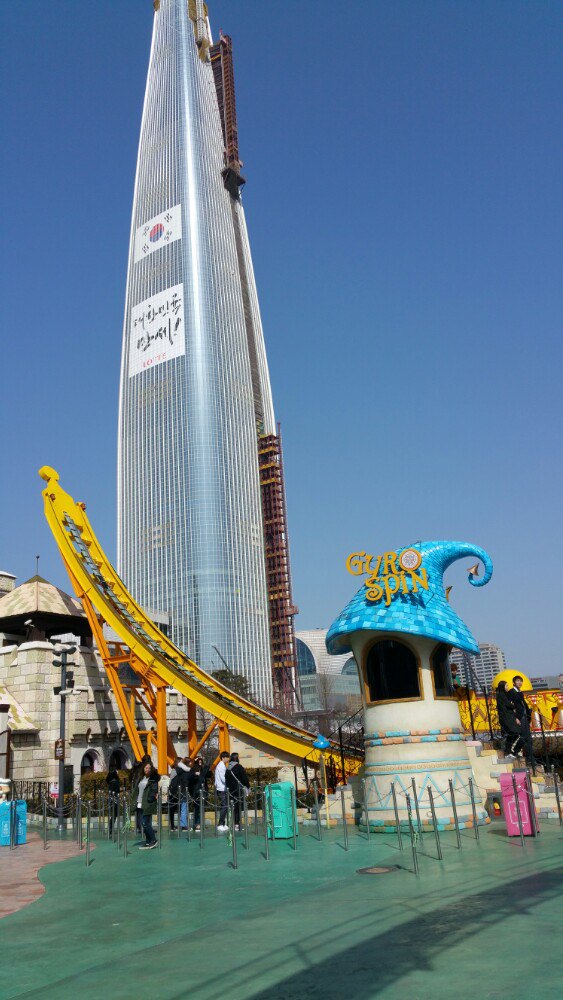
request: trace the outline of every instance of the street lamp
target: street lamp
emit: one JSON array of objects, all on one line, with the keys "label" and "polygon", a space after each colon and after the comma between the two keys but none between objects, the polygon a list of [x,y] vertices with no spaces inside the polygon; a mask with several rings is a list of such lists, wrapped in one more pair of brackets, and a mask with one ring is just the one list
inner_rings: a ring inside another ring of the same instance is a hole
[{"label": "street lamp", "polygon": [[61,657],[52,661],[54,666],[61,668],[61,674],[60,687],[55,687],[54,691],[60,698],[60,720],[58,749],[59,773],[58,796],[58,831],[62,832],[65,828],[64,809],[64,779],[65,757],[65,732],[66,710],[66,698],[72,691],[74,687],[73,673],[67,671],[67,667],[77,665],[68,660],[68,656],[76,651],[76,645],[62,644],[60,649],[54,650]]}]

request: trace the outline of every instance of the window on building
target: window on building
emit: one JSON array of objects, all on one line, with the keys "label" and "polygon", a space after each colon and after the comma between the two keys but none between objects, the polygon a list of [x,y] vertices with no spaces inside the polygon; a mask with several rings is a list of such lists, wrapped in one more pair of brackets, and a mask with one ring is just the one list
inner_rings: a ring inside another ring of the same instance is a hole
[{"label": "window on building", "polygon": [[437,697],[453,697],[453,687],[452,674],[449,659],[449,647],[444,644],[440,644],[434,651],[431,657],[431,666],[433,678],[435,695]]},{"label": "window on building", "polygon": [[108,770],[120,770],[128,768],[131,766],[126,752],[123,748],[118,748],[113,750],[110,756],[108,766]]},{"label": "window on building", "polygon": [[297,654],[297,667],[299,676],[304,676],[314,674],[316,673],[316,665],[315,660],[310,648],[301,639],[297,638],[296,640]]},{"label": "window on building", "polygon": [[415,656],[408,647],[398,641],[384,640],[375,644],[368,653],[365,669],[365,680],[370,701],[398,700],[421,697],[419,681],[418,663]]},{"label": "window on building", "polygon": [[342,669],[342,674],[347,676],[352,675],[357,675],[357,665],[354,657],[350,656],[346,661]]},{"label": "window on building", "polygon": [[96,770],[97,755],[92,751],[88,751],[83,755],[81,763],[81,775],[85,774],[90,773]]}]

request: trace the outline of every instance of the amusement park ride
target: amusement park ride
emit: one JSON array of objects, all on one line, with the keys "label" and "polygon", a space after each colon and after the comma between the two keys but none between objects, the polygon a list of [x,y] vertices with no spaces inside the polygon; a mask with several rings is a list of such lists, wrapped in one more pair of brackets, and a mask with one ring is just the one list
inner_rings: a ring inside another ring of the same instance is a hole
[{"label": "amusement park ride", "polygon": [[[151,749],[154,732],[138,729],[135,708],[139,703],[155,721],[158,771],[164,774],[177,757],[167,728],[166,711],[166,690],[171,687],[188,698],[188,753],[193,756],[198,753],[214,731],[218,730],[220,752],[229,748],[229,728],[243,734],[251,744],[269,748],[283,759],[297,764],[306,759],[312,766],[318,763],[322,752],[315,745],[316,736],[281,719],[234,693],[196,665],[160,631],[130,595],[99,544],[85,512],[85,504],[76,502],[59,484],[59,474],[47,465],[39,471],[46,485],[43,493],[46,517],[55,538],[76,594],[81,601],[99,651],[136,759]],[[212,717],[208,727],[199,739],[196,728],[196,705]],[[362,757],[348,754],[348,769],[353,772],[361,765]],[[119,637],[119,641],[109,641],[104,634],[104,623]],[[135,677],[121,668],[127,664],[133,670]]]}]

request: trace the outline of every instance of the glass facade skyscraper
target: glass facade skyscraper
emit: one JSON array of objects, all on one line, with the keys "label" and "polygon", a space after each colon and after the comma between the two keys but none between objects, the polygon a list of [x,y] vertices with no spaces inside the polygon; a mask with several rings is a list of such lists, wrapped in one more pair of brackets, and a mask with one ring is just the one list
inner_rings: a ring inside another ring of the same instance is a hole
[{"label": "glass facade skyscraper", "polygon": [[122,578],[138,602],[149,611],[169,613],[171,638],[207,671],[223,667],[216,649],[232,670],[248,677],[253,696],[271,705],[272,689],[268,604],[256,435],[276,433],[261,322],[237,173],[229,169],[228,151],[233,129],[228,74],[213,64],[213,54],[220,64],[220,42],[213,47],[203,3],[192,0],[163,0],[155,5],[153,34],[136,173],[129,256],[121,373],[118,452],[118,567]]}]

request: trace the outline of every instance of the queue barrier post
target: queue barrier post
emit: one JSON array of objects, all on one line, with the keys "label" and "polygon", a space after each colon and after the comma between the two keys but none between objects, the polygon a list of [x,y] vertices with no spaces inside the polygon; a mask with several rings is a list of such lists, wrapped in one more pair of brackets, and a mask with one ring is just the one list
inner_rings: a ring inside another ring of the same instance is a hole
[{"label": "queue barrier post", "polygon": [[128,818],[126,812],[124,825],[123,830],[123,852],[124,858],[128,858]]},{"label": "queue barrier post", "polygon": [[9,846],[10,850],[14,850],[16,846],[17,834],[17,803],[15,799],[11,799],[9,802]]},{"label": "queue barrier post", "polygon": [[556,799],[558,814],[559,821],[559,825],[562,826],[563,824],[563,819],[559,788],[558,785],[558,775],[554,764],[552,764],[552,773],[554,784],[554,788]]},{"label": "queue barrier post", "polygon": [[89,800],[87,803],[86,820],[86,842],[85,861],[87,869],[90,865],[90,848],[91,826],[91,803]]},{"label": "queue barrier post", "polygon": [[365,816],[366,821],[367,841],[370,842],[370,824],[368,806],[368,798],[366,790],[366,780],[362,778],[363,800],[363,805]]},{"label": "queue barrier post", "polygon": [[535,807],[533,787],[529,770],[526,773],[526,783],[528,798],[530,818],[532,833],[535,839],[539,836],[540,831]]},{"label": "queue barrier post", "polygon": [[297,851],[297,822],[298,824],[297,815],[297,807],[295,790],[292,786],[291,791],[291,810],[292,830],[293,850]]},{"label": "queue barrier post", "polygon": [[314,781],[314,798],[315,810],[317,826],[317,837],[320,843],[322,839],[322,830],[320,814],[318,794],[318,787],[316,781]]},{"label": "queue barrier post", "polygon": [[232,867],[237,870],[238,867],[237,850],[237,846],[235,826],[234,803],[230,803],[230,809],[229,822],[232,845]]},{"label": "queue barrier post", "polygon": [[246,788],[241,789],[243,797],[242,808],[242,814],[244,825],[244,835],[245,849],[248,850],[249,848],[248,835],[248,805],[247,801],[248,797],[248,792]]},{"label": "queue barrier post", "polygon": [[513,772],[512,777],[512,781],[516,812],[518,824],[521,846],[524,847],[524,834],[519,800],[517,784],[516,783],[516,777]]},{"label": "queue barrier post", "polygon": [[475,800],[473,777],[469,777],[468,781],[469,787],[473,819],[475,839],[479,842],[479,832],[478,823]]},{"label": "queue barrier post", "polygon": [[395,782],[391,782],[391,787],[394,809],[399,850],[403,851],[403,847],[402,834],[398,808],[395,784]]},{"label": "queue barrier post", "polygon": [[411,780],[415,809],[417,820],[418,832],[421,842],[423,838],[423,831],[420,814],[418,797],[417,792],[415,779],[414,776]]},{"label": "queue barrier post", "polygon": [[449,779],[449,786],[452,808],[455,828],[456,832],[458,850],[462,848],[461,837],[458,818],[455,796],[452,779]]},{"label": "queue barrier post", "polygon": [[406,797],[406,801],[411,844],[414,870],[414,874],[418,876],[419,870],[416,843],[416,837],[414,829],[410,796],[407,792]]},{"label": "queue barrier post", "polygon": [[265,858],[268,862],[270,858],[269,835],[268,803],[266,791],[266,788],[264,788],[262,794],[262,807],[265,842]]},{"label": "queue barrier post", "polygon": [[341,801],[342,820],[343,824],[344,844],[345,850],[349,851],[348,834],[345,807],[345,801],[344,788],[341,787],[340,791]]},{"label": "queue barrier post", "polygon": [[435,837],[438,860],[442,862],[443,858],[439,833],[432,789],[429,785],[428,792],[431,812]]}]

